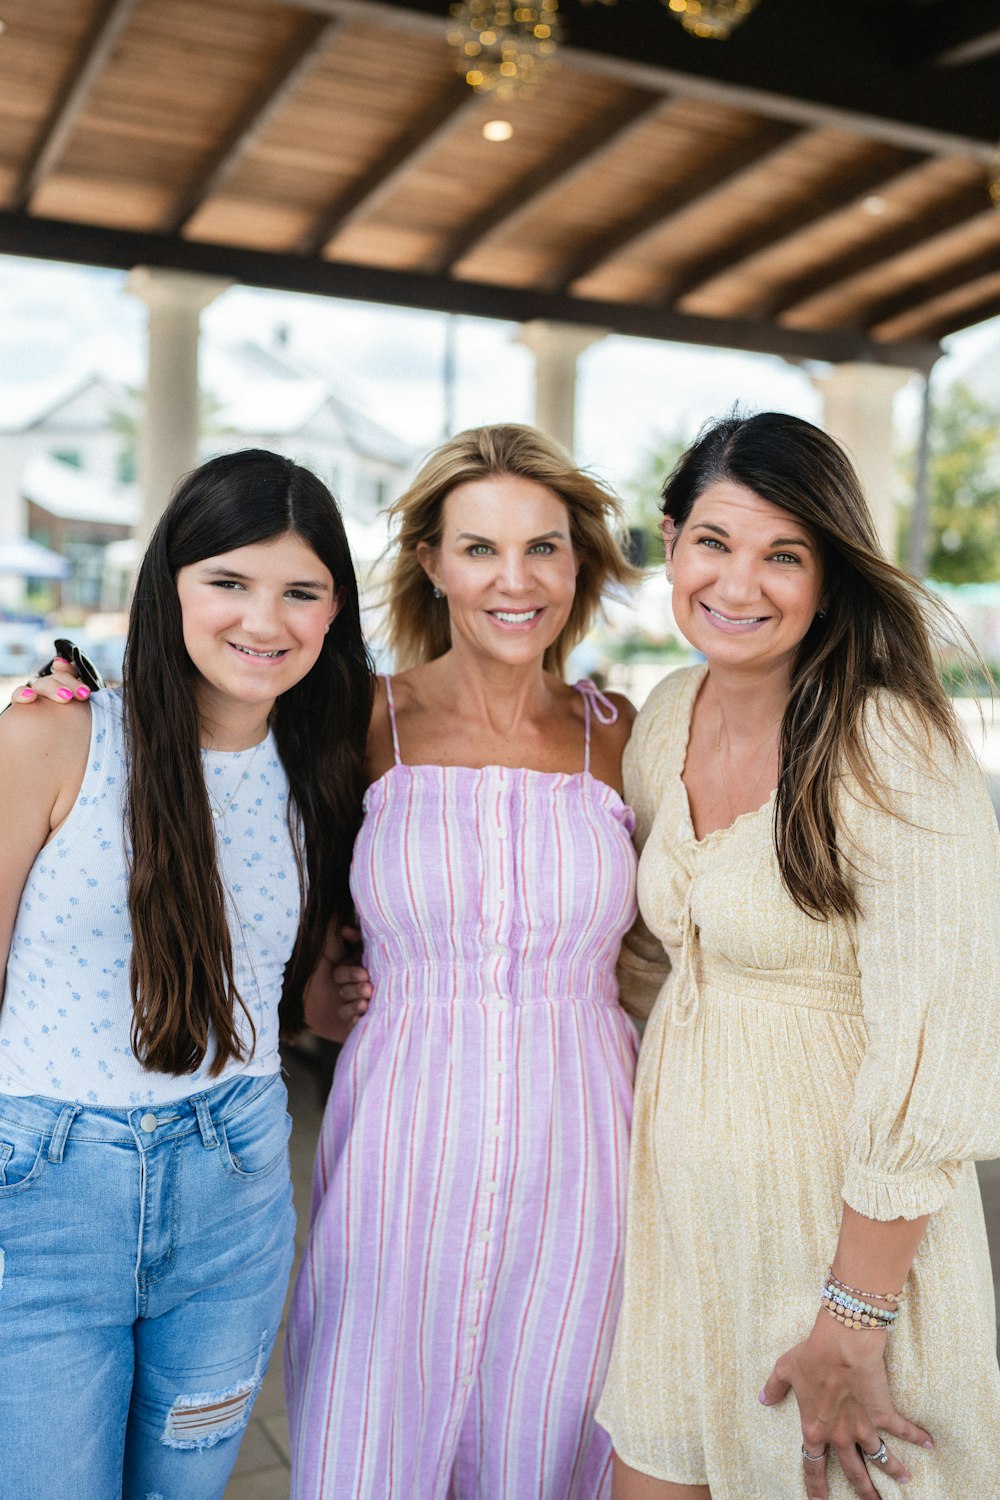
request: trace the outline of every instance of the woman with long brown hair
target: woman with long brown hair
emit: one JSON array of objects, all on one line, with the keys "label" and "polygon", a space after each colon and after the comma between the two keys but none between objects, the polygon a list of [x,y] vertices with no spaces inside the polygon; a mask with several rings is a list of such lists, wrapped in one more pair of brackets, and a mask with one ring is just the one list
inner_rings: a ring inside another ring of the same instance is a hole
[{"label": "woman with long brown hair", "polygon": [[677,624],[707,663],[668,676],[641,710],[625,758],[625,790],[637,816],[641,926],[625,946],[625,990],[661,990],[644,1037],[636,1085],[623,1308],[599,1416],[615,1443],[615,1500],[875,1499],[911,1479],[922,1500],[951,1500],[986,1489],[1000,1450],[1000,1395],[992,1280],[974,1159],[1000,1154],[1000,837],[981,773],[966,745],[934,665],[932,597],[882,555],[855,474],[840,447],[796,417],[766,413],[717,422],[688,450],[664,487],[664,530]]},{"label": "woman with long brown hair", "polygon": [[348,997],[366,1007],[338,1061],[317,1154],[312,1225],[288,1320],[288,1388],[295,1500],[526,1500],[599,1500],[610,1488],[610,1443],[593,1421],[620,1292],[626,1151],[637,1034],[619,1006],[614,963],[635,909],[631,815],[621,798],[621,754],[632,716],[627,703],[562,680],[567,654],[589,625],[606,588],[634,576],[615,538],[615,500],[538,431],[503,425],[462,433],[433,454],[397,505],[388,585],[390,635],[399,671],[381,682],[368,743],[368,788],[351,878],[372,989],[348,971]]},{"label": "woman with long brown hair", "polygon": [[0,945],[6,965],[0,1046],[0,1493],[24,1500],[146,1500],[154,1494],[220,1500],[277,1331],[293,1247],[287,1111],[278,1058],[279,1002],[288,1027],[300,1025],[307,981],[322,992],[324,935],[349,909],[347,869],[359,815],[372,676],[361,632],[356,582],[341,519],[329,490],[312,474],[277,454],[253,450],[216,457],[183,480],[154,533],[136,579],[122,689],[92,696],[89,711],[58,717],[51,703],[0,721],[2,848],[0,855]]}]

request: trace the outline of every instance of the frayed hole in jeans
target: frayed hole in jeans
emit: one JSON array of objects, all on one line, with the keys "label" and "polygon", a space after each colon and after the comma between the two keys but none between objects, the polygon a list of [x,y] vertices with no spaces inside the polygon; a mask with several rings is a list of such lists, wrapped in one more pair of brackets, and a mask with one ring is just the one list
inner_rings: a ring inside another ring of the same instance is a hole
[{"label": "frayed hole in jeans", "polygon": [[2,1290],[4,1278],[5,1256],[4,1251],[0,1248],[0,1288]]},{"label": "frayed hole in jeans", "polygon": [[169,1412],[162,1440],[166,1446],[188,1449],[209,1447],[241,1430],[246,1423],[260,1381],[253,1379],[226,1393],[179,1396]]},{"label": "frayed hole in jeans", "polygon": [[169,1412],[161,1441],[167,1446],[179,1449],[194,1449],[207,1448],[241,1431],[247,1423],[253,1403],[262,1380],[266,1335],[263,1334],[255,1370],[250,1378],[224,1391],[177,1396]]}]

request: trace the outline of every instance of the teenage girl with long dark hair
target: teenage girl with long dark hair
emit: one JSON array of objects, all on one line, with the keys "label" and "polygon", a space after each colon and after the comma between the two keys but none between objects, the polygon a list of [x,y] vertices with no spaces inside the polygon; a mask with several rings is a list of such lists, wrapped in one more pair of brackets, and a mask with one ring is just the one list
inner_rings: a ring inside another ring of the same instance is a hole
[{"label": "teenage girl with long dark hair", "polygon": [[330,493],[315,476],[279,455],[253,450],[214,458],[184,480],[156,529],[138,575],[121,690],[96,694],[89,712],[54,721],[55,704],[1,721],[0,951],[7,964],[0,1041],[0,1493],[24,1500],[147,1500],[159,1494],[204,1500],[221,1497],[277,1331],[294,1242],[287,1150],[288,1118],[278,1059],[279,1001],[289,1030],[300,1024],[307,980],[323,990],[325,932],[349,912],[348,867],[359,816],[373,680],[361,633],[356,583],[341,519]]}]

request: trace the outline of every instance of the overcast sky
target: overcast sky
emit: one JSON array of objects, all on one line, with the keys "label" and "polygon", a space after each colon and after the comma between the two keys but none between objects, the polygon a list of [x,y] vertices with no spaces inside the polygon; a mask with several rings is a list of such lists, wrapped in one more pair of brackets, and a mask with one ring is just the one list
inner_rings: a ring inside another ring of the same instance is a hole
[{"label": "overcast sky", "polygon": [[[779,408],[816,420],[821,402],[807,371],[775,357],[741,354],[613,336],[593,345],[579,362],[577,418],[578,457],[617,486],[627,481],[659,434],[690,436],[706,418],[724,412],[734,401]],[[445,317],[435,314],[233,286],[205,311],[202,324],[208,336],[224,344],[251,336],[268,345],[279,327],[288,329],[288,350],[325,370],[345,397],[423,452],[440,440],[444,427]],[[0,256],[0,403],[5,427],[44,390],[63,388],[93,370],[140,383],[145,339],[145,306],[125,292],[122,273]],[[531,421],[533,399],[532,357],[516,343],[517,325],[461,317],[457,322],[456,426],[503,420]],[[1000,342],[1000,319],[948,340],[941,376],[953,377]],[[917,406],[917,380],[900,400],[896,415],[903,428],[912,423]]]}]

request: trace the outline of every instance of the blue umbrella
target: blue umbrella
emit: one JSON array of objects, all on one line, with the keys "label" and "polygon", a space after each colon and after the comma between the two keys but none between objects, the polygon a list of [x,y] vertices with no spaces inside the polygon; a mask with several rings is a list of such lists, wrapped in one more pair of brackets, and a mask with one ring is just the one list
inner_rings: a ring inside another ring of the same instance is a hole
[{"label": "blue umbrella", "polygon": [[65,579],[71,574],[70,563],[58,553],[30,539],[13,539],[0,542],[0,575],[52,579]]}]

